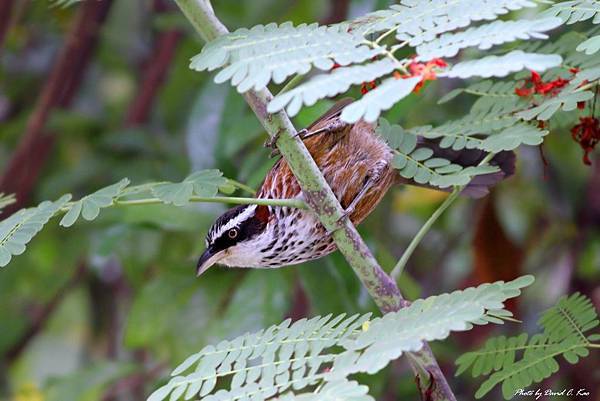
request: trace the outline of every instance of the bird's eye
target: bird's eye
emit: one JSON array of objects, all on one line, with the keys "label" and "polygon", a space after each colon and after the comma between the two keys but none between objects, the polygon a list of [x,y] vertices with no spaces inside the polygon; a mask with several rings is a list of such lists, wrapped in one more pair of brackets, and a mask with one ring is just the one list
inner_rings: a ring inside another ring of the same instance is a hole
[{"label": "bird's eye", "polygon": [[238,230],[234,228],[233,228],[228,231],[228,237],[231,239],[235,239],[238,235]]}]

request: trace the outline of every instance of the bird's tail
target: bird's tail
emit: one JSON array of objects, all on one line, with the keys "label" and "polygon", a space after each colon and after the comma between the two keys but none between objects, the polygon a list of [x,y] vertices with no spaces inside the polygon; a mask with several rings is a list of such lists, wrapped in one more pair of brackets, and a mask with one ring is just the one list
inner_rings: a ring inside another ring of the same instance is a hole
[{"label": "bird's tail", "polygon": [[[514,174],[516,157],[513,151],[502,151],[495,155],[490,164],[498,167],[500,171],[493,173],[475,176],[463,190],[461,194],[474,198],[480,198],[488,194],[491,188],[498,183]],[[419,142],[418,147],[427,147],[434,151],[435,157],[443,158],[448,160],[463,167],[476,166],[484,159],[487,153],[479,149],[470,149],[454,150],[450,148],[442,148],[439,144],[439,139],[429,139],[419,138]],[[400,182],[404,184],[421,186],[440,190],[439,188],[416,183],[415,181],[404,178],[400,178]],[[442,189],[448,192],[452,188]]]}]

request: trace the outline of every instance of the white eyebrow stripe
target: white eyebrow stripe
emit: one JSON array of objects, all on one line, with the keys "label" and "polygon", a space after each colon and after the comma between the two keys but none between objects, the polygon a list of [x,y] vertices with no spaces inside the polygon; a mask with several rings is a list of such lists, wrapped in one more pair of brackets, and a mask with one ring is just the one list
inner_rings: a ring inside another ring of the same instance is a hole
[{"label": "white eyebrow stripe", "polygon": [[224,233],[232,228],[238,226],[241,222],[246,220],[254,214],[257,205],[249,205],[244,211],[236,216],[225,224],[219,227],[217,231],[211,234],[210,239],[211,244]]}]

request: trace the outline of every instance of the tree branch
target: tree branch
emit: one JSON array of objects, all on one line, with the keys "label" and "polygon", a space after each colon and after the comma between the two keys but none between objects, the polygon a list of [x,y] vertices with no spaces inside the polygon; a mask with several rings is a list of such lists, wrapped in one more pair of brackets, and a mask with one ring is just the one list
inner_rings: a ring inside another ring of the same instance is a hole
[{"label": "tree branch", "polygon": [[[383,271],[349,219],[345,218],[343,209],[302,141],[298,138],[296,130],[286,113],[282,111],[274,114],[267,113],[267,105],[273,96],[268,89],[258,91],[248,91],[243,95],[270,136],[278,139],[276,144],[282,156],[286,160],[302,189],[305,199],[326,229],[334,232],[333,237],[339,250],[344,256],[383,313],[397,310],[409,303],[403,299],[395,282]],[[428,396],[433,400],[456,400],[428,345],[424,344],[421,350],[411,354],[411,359],[419,365],[411,364],[415,373],[419,374],[423,385],[420,390],[422,397]],[[175,0],[185,15],[205,41],[209,41],[228,32],[227,28],[218,20],[208,0]],[[428,394],[427,385],[430,373],[434,381],[433,394]]]},{"label": "tree branch", "polygon": [[[125,126],[133,126],[145,123],[150,115],[155,98],[161,86],[167,75],[182,35],[181,31],[177,29],[169,29],[159,33],[149,58],[144,63],[144,69],[135,98],[132,101],[128,109],[125,121]],[[159,0],[155,0],[153,6],[155,13],[169,12],[170,8],[166,1]]]},{"label": "tree branch", "polygon": [[15,0],[3,0],[0,4],[0,48],[1,50],[5,38],[8,31],[10,27],[11,14],[14,4],[16,3]]}]

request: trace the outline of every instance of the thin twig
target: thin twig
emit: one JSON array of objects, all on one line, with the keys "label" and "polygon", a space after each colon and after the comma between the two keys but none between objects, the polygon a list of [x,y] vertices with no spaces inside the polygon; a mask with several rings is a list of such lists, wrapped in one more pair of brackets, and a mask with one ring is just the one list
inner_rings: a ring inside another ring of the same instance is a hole
[{"label": "thin twig", "polygon": [[242,190],[254,195],[256,194],[256,191],[252,188],[247,185],[232,179],[228,179],[228,182],[235,187]]},{"label": "thin twig", "polygon": [[[307,203],[299,199],[274,199],[256,198],[234,197],[225,197],[221,196],[209,197],[192,196],[189,200],[190,202],[235,204],[240,205],[253,204],[257,205],[272,206],[289,207],[301,209],[308,209]],[[124,200],[116,200],[114,205],[121,205],[125,206],[138,205],[165,204],[165,202],[158,198],[148,198],[144,199]]]},{"label": "thin twig", "polygon": [[278,92],[278,95],[282,94],[292,89],[302,82],[304,75],[300,74],[297,74],[285,84],[283,88]]},{"label": "thin twig", "polygon": [[[461,192],[468,184],[456,187],[452,192],[434,212],[425,223],[414,237],[394,268],[390,274],[393,279],[397,280],[403,271],[406,264],[416,248],[437,220],[450,205],[457,199]],[[488,164],[492,160],[496,153],[489,153],[484,158],[477,166],[483,166]]]},{"label": "thin twig", "polygon": [[413,238],[396,265],[389,275],[396,281],[402,273],[407,262],[412,255],[414,251],[421,241],[437,220],[443,213],[454,201],[459,195],[461,192],[455,189],[433,213]]}]

